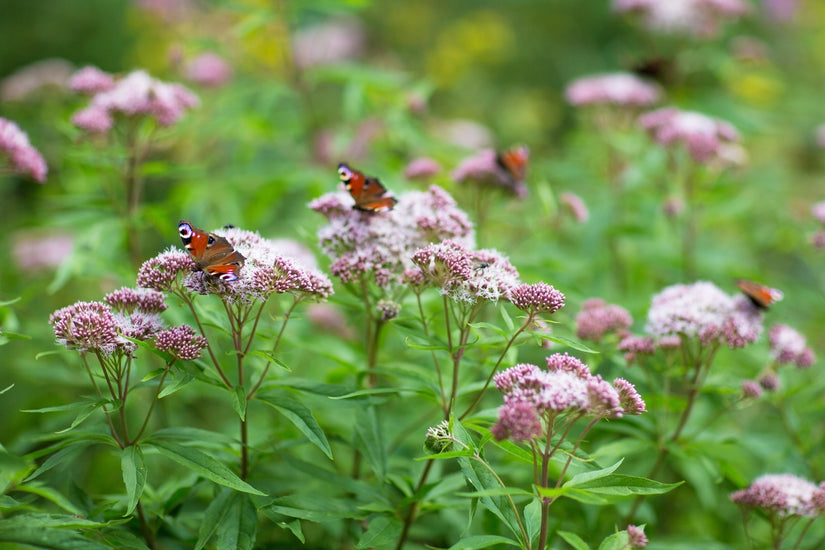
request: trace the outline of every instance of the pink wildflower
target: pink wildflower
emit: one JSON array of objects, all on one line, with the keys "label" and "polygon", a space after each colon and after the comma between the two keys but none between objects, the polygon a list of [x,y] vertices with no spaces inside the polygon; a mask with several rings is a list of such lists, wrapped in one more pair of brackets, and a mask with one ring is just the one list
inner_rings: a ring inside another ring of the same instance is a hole
[{"label": "pink wildflower", "polygon": [[440,173],[441,171],[441,166],[436,160],[426,157],[419,157],[410,162],[404,169],[404,175],[406,179],[419,179],[426,180]]},{"label": "pink wildflower", "polygon": [[365,50],[366,42],[366,36],[363,26],[355,19],[339,19],[328,21],[318,25],[301,29],[294,34],[292,42],[292,51],[295,65],[302,68],[330,64],[356,58]]},{"label": "pink wildflower", "polygon": [[73,246],[73,238],[64,232],[42,233],[38,232],[28,233],[12,234],[12,255],[17,265],[20,269],[29,273],[58,267],[71,253]]},{"label": "pink wildflower", "polygon": [[638,15],[646,28],[663,33],[681,33],[704,37],[714,36],[725,19],[735,19],[749,12],[749,5],[741,0],[612,0],[613,10],[620,13],[630,13]]},{"label": "pink wildflower", "polygon": [[742,383],[742,392],[745,397],[755,399],[760,398],[763,394],[763,389],[757,381],[751,380],[744,380]]},{"label": "pink wildflower", "polygon": [[571,192],[565,192],[560,195],[560,202],[567,207],[570,212],[578,223],[584,223],[588,221],[589,217],[589,211],[586,204],[584,202],[579,196]]},{"label": "pink wildflower", "polygon": [[776,391],[780,386],[780,382],[779,378],[776,374],[772,372],[768,372],[760,377],[758,381],[759,385],[766,391]]},{"label": "pink wildflower", "polygon": [[189,254],[173,248],[164,252],[142,264],[138,271],[137,286],[164,292],[171,290],[179,275],[190,273],[196,266]]},{"label": "pink wildflower", "polygon": [[8,159],[14,172],[29,176],[40,183],[45,181],[48,168],[42,155],[30,144],[27,134],[21,130],[17,124],[0,116],[0,160],[4,157]]},{"label": "pink wildflower", "polygon": [[648,543],[648,539],[642,528],[634,525],[628,525],[626,529],[628,537],[628,543],[632,549],[638,549],[646,547]]},{"label": "pink wildflower", "polygon": [[753,306],[745,296],[730,297],[710,282],[698,282],[690,285],[674,285],[666,288],[653,298],[648,315],[646,331],[656,337],[671,336],[685,337],[699,340],[704,346],[720,341],[732,348],[742,347],[756,340],[762,332],[762,312]]},{"label": "pink wildflower", "polygon": [[565,92],[565,98],[571,105],[580,106],[603,104],[609,104],[633,107],[647,107],[657,102],[661,96],[661,90],[654,84],[649,83],[630,73],[612,73],[595,75],[580,78],[567,85]]},{"label": "pink wildflower", "polygon": [[69,86],[73,91],[92,95],[109,90],[114,87],[115,81],[112,75],[101,70],[93,66],[87,66],[72,74],[69,82]]},{"label": "pink wildflower", "polygon": [[[825,224],[825,201],[820,201],[811,205],[811,214],[816,220],[822,224]],[[825,126],[823,126],[824,131],[825,130]]]},{"label": "pink wildflower", "polygon": [[185,69],[186,78],[190,81],[208,87],[219,87],[229,82],[234,74],[231,67],[220,55],[210,52],[206,52],[189,61]]},{"label": "pink wildflower", "polygon": [[812,517],[818,515],[822,512],[821,504],[823,500],[823,489],[807,480],[791,474],[768,474],[757,479],[746,489],[734,492],[730,496],[731,500],[735,503],[748,508],[759,508],[782,517],[793,516],[803,516]]},{"label": "pink wildflower", "polygon": [[669,107],[646,113],[639,118],[639,123],[646,129],[656,142],[665,147],[669,147],[679,144],[683,145],[695,161],[702,163],[712,163],[724,158],[726,146],[739,141],[740,137],[738,131],[728,122],[710,117],[701,113],[689,111],[682,111],[673,107]]},{"label": "pink wildflower", "polygon": [[53,312],[49,319],[58,342],[70,349],[76,350],[80,352],[95,351],[108,355],[112,354],[124,341],[119,337],[117,322],[113,313],[107,304],[100,302],[78,302]]},{"label": "pink wildflower", "polygon": [[186,360],[193,360],[201,356],[201,351],[208,346],[207,340],[202,336],[197,334],[193,328],[187,325],[181,325],[157,333],[154,338],[155,347],[159,350],[170,354],[177,359]]},{"label": "pink wildflower", "polygon": [[565,296],[551,285],[542,282],[534,284],[522,284],[515,287],[509,292],[509,298],[515,307],[532,315],[544,313],[553,313],[564,306]]},{"label": "pink wildflower", "polygon": [[56,58],[51,58],[32,63],[17,70],[0,81],[0,102],[24,101],[43,89],[54,88],[63,91],[73,69],[72,65],[67,60]]},{"label": "pink wildflower", "polygon": [[576,332],[578,338],[598,342],[609,332],[615,332],[621,337],[627,334],[627,330],[632,324],[632,318],[627,310],[618,305],[608,304],[603,300],[598,298],[592,298],[583,302],[581,311],[576,315]]},{"label": "pink wildflower", "polygon": [[806,340],[804,336],[789,326],[784,324],[776,324],[771,327],[768,334],[769,340],[769,347],[773,358],[780,364],[788,364],[792,363],[801,368],[811,367],[815,360],[814,353],[812,349],[806,345]]}]

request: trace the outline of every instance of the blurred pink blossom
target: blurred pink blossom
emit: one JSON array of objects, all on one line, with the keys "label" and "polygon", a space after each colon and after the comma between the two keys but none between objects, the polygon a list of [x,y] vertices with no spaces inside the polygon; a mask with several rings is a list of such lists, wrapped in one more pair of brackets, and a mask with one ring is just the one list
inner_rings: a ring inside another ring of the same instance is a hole
[{"label": "blurred pink blossom", "polygon": [[303,68],[320,65],[325,65],[356,58],[362,54],[366,45],[366,36],[362,25],[357,19],[343,19],[331,20],[321,24],[299,30],[293,36],[292,45],[293,59],[296,66]]},{"label": "blurred pink blossom", "polygon": [[73,70],[72,64],[63,59],[53,58],[35,62],[20,68],[0,81],[0,101],[17,101],[24,100],[39,90],[48,87],[64,89]]},{"label": "blurred pink blossom", "polygon": [[820,201],[811,206],[811,213],[814,218],[821,223],[825,225],[825,201]]},{"label": "blurred pink blossom", "polygon": [[102,132],[112,127],[115,115],[136,116],[148,116],[153,118],[162,126],[172,125],[182,117],[187,110],[199,105],[199,98],[187,88],[179,84],[170,84],[153,78],[145,71],[140,70],[132,72],[115,82],[114,86],[93,96],[89,106],[75,114],[72,120],[79,127],[91,132]]},{"label": "blurred pink blossom", "polygon": [[664,33],[688,34],[701,37],[711,37],[717,34],[721,23],[727,19],[735,19],[749,12],[749,6],[744,0],[612,0],[613,10],[619,13],[629,13],[639,16],[644,26],[651,30]]},{"label": "blurred pink blossom", "polygon": [[491,131],[485,126],[475,121],[459,119],[437,121],[433,126],[432,133],[438,136],[449,144],[468,149],[478,149],[491,147],[493,140]]},{"label": "blurred pink blossom", "polygon": [[229,82],[233,76],[233,72],[231,67],[222,57],[215,53],[207,52],[199,55],[187,63],[185,70],[186,78],[190,81],[204,86],[213,87],[219,87]]},{"label": "blurred pink blossom", "polygon": [[584,223],[588,221],[589,217],[589,210],[581,197],[571,192],[565,192],[560,195],[560,202],[567,207],[577,222]]},{"label": "blurred pink blossom", "polygon": [[426,180],[440,173],[442,168],[439,162],[429,157],[419,157],[410,162],[404,169],[404,176],[408,179],[421,179]]},{"label": "blurred pink blossom", "polygon": [[657,85],[649,83],[642,79],[630,73],[612,73],[608,74],[599,74],[580,78],[567,85],[565,92],[565,97],[568,103],[575,106],[583,106],[601,104],[610,104],[637,107],[647,107],[657,102],[661,96],[661,90]]},{"label": "blurred pink blossom", "polygon": [[152,13],[167,23],[171,23],[184,20],[190,18],[195,10],[195,7],[192,0],[134,0],[139,6],[148,12]]},{"label": "blurred pink blossom", "polygon": [[27,233],[19,233],[12,236],[12,255],[19,269],[28,273],[56,268],[70,255],[73,247],[73,240],[71,236],[65,233],[49,233],[29,232]]},{"label": "blurred pink blossom", "polygon": [[731,500],[735,503],[748,508],[760,508],[767,512],[781,517],[794,516],[814,517],[822,514],[825,500],[825,488],[821,485],[817,485],[807,480],[791,474],[768,474],[757,478],[748,488],[730,494]]},{"label": "blurred pink blossom", "polygon": [[799,4],[798,0],[763,0],[763,7],[765,14],[769,20],[777,22],[787,22],[793,20],[799,8]]},{"label": "blurred pink blossom", "polygon": [[115,82],[114,77],[110,74],[105,72],[94,66],[87,66],[73,73],[68,83],[70,88],[74,91],[91,95],[109,90],[114,86]]},{"label": "blurred pink blossom", "polygon": [[48,170],[46,163],[41,154],[30,144],[27,134],[21,130],[17,124],[0,116],[0,159],[7,158],[10,163],[13,172],[29,176],[40,183],[44,183]]},{"label": "blurred pink blossom", "polygon": [[645,128],[654,140],[664,146],[669,147],[678,144],[684,144],[692,158],[698,162],[705,163],[722,162],[726,155],[725,146],[740,141],[740,136],[735,127],[726,121],[710,117],[701,113],[690,111],[683,111],[673,107],[669,107],[649,112],[640,116],[639,121],[640,125]]},{"label": "blurred pink blossom", "polygon": [[815,140],[818,147],[825,149],[825,124],[822,124],[815,129]]}]

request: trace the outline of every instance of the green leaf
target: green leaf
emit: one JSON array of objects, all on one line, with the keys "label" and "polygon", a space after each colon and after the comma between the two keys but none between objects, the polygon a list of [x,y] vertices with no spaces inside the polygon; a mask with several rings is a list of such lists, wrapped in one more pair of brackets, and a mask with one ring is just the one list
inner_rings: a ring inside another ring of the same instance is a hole
[{"label": "green leaf", "polygon": [[515,326],[512,319],[509,314],[506,307],[499,308],[501,316],[504,321],[506,326],[509,333],[515,333]]},{"label": "green leaf", "polygon": [[571,348],[584,353],[595,354],[601,353],[590,348],[578,341],[568,338],[557,336],[551,336],[545,333],[537,334],[540,338],[548,340]]},{"label": "green leaf", "polygon": [[84,438],[70,443],[65,447],[52,454],[28,477],[26,481],[31,481],[60,464],[65,462],[69,463],[78,454],[87,447],[99,442],[94,439]]},{"label": "green leaf", "polygon": [[624,459],[621,459],[611,466],[593,471],[582,472],[576,475],[564,484],[565,487],[577,487],[585,484],[605,477],[613,473],[622,463]]},{"label": "green leaf", "polygon": [[38,514],[25,514],[6,519],[0,519],[0,542],[23,545],[52,550],[111,550],[110,546],[98,543],[83,536],[73,529],[84,528],[101,528],[102,524],[66,516]]},{"label": "green leaf", "polygon": [[541,504],[539,499],[535,498],[524,507],[523,517],[529,540],[534,541],[536,540],[541,528]]},{"label": "green leaf", "polygon": [[198,532],[198,539],[193,550],[202,550],[217,531],[218,525],[221,521],[224,515],[228,513],[228,509],[231,504],[231,498],[235,493],[227,488],[222,488],[217,496],[212,499],[203,515],[202,519]]},{"label": "green leaf", "polygon": [[330,397],[330,399],[336,400],[349,399],[372,395],[396,395],[401,394],[404,390],[397,388],[370,388],[351,392],[342,395]]},{"label": "green leaf", "polygon": [[35,494],[52,502],[68,513],[80,516],[84,515],[82,511],[64,495],[56,490],[38,482],[33,483],[28,483],[15,487],[15,490],[32,494]]},{"label": "green leaf", "polygon": [[93,403],[86,404],[86,407],[80,410],[70,425],[70,426],[62,430],[57,431],[56,433],[61,434],[70,431],[87,419],[94,411],[110,403],[110,400],[100,400]]},{"label": "green leaf", "polygon": [[582,489],[592,493],[604,495],[617,496],[650,495],[666,493],[681,485],[684,482],[672,483],[664,483],[641,477],[614,474],[606,477],[593,480],[579,484],[575,489]]},{"label": "green leaf", "polygon": [[465,497],[476,498],[494,496],[513,496],[511,495],[534,497],[533,493],[517,487],[499,487],[495,488],[472,492],[471,493],[461,492],[456,493],[456,496]]},{"label": "green leaf", "polygon": [[565,531],[559,531],[556,533],[576,550],[591,550],[588,544],[578,535],[574,533]]},{"label": "green leaf", "polygon": [[23,297],[18,297],[13,299],[2,301],[0,301],[0,307],[5,307],[13,304],[21,300],[22,298]]},{"label": "green leaf", "polygon": [[333,498],[326,494],[301,494],[278,498],[260,510],[269,517],[274,513],[289,517],[301,519],[317,523],[321,523],[339,520],[345,518],[360,519],[365,515],[351,499],[341,499]]},{"label": "green leaf", "polygon": [[266,350],[254,350],[246,354],[252,356],[259,356],[264,358],[273,363],[287,372],[292,372],[291,367],[285,363],[278,357],[276,353]]},{"label": "green leaf", "polygon": [[121,454],[121,466],[123,479],[126,489],[128,498],[127,509],[124,516],[130,516],[136,507],[142,494],[147,476],[147,472],[142,451],[138,445],[133,445],[124,448]]},{"label": "green leaf", "polygon": [[153,447],[161,454],[175,461],[187,468],[220,485],[243,492],[258,495],[265,496],[265,493],[261,492],[242,480],[226,466],[209,455],[195,448],[182,446],[168,441],[157,439],[153,437],[145,441],[145,447]]},{"label": "green leaf", "polygon": [[465,537],[448,549],[450,550],[477,550],[500,544],[504,544],[518,547],[522,546],[518,542],[506,537],[494,535],[481,535],[475,536]]},{"label": "green leaf", "polygon": [[449,351],[449,346],[444,343],[433,344],[427,343],[423,343],[416,342],[410,337],[405,337],[405,344],[412,349],[426,351],[432,350]]},{"label": "green leaf", "polygon": [[14,386],[14,384],[12,384],[1,390],[0,391],[0,395],[1,395],[7,392],[13,388]]},{"label": "green leaf", "polygon": [[230,498],[227,507],[218,524],[216,533],[217,545],[217,550],[251,550],[255,543],[257,524],[257,510],[247,494],[235,493]]},{"label": "green leaf", "polygon": [[599,546],[597,550],[620,550],[628,548],[628,536],[626,531],[620,531],[605,538]]},{"label": "green leaf", "polygon": [[361,537],[356,546],[357,549],[369,548],[389,544],[397,540],[402,530],[402,523],[398,518],[386,515],[381,515],[372,519],[369,523],[368,529]]},{"label": "green leaf", "polygon": [[385,480],[387,469],[387,459],[386,448],[375,406],[367,406],[357,410],[355,424],[355,445],[361,452],[379,480]]},{"label": "green leaf", "polygon": [[28,476],[34,467],[34,463],[29,459],[12,454],[3,449],[0,453],[0,495],[4,494],[10,487],[15,487]]},{"label": "green leaf", "polygon": [[468,325],[475,329],[485,328],[490,330],[500,335],[502,338],[507,339],[508,335],[507,331],[496,325],[486,322],[478,322]]},{"label": "green leaf", "polygon": [[241,420],[245,420],[247,405],[247,395],[244,386],[239,385],[234,388],[232,395],[232,404],[233,408]]},{"label": "green leaf", "polygon": [[196,377],[190,373],[182,373],[178,372],[174,377],[171,382],[167,383],[160,392],[158,398],[164,398],[177,392],[190,384],[196,380]]},{"label": "green leaf", "polygon": [[259,392],[256,397],[260,400],[274,408],[294,424],[307,438],[312,443],[322,450],[327,457],[332,459],[332,453],[326,436],[309,409],[301,403],[288,397],[268,392],[265,393]]}]

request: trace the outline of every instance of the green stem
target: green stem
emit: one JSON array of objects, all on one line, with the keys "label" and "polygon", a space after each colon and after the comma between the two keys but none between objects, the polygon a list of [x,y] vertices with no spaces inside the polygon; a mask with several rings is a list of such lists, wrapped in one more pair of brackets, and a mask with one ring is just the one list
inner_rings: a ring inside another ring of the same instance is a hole
[{"label": "green stem", "polygon": [[127,445],[134,445],[139,441],[147,426],[156,404],[158,400],[158,396],[161,391],[166,377],[170,371],[176,359],[173,359],[172,362],[168,363],[158,383],[156,390],[145,418],[138,433],[136,435]]}]

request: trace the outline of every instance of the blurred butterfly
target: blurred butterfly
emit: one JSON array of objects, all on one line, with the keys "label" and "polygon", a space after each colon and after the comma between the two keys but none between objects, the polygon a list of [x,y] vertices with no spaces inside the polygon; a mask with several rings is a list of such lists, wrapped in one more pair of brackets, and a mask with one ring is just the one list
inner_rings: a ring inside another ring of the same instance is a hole
[{"label": "blurred butterfly", "polygon": [[523,185],[525,179],[529,157],[529,149],[523,145],[517,145],[501,152],[496,153],[496,163],[502,171],[506,179],[503,183],[514,190],[518,187]]},{"label": "blurred butterfly", "polygon": [[743,279],[739,279],[735,281],[740,290],[744,293],[757,308],[766,309],[774,303],[783,299],[783,291],[768,287],[750,280]]},{"label": "blurred butterfly", "polygon": [[353,169],[344,163],[338,165],[339,176],[355,202],[353,209],[369,212],[379,212],[391,210],[398,201],[388,193],[387,189],[377,178],[365,176],[362,172]]},{"label": "blurred butterfly", "polygon": [[205,272],[227,282],[238,280],[239,272],[245,261],[245,257],[234,249],[230,243],[225,238],[202,230],[195,227],[188,221],[180,221],[178,227],[179,233],[185,248],[191,255],[196,264],[196,270]]}]

